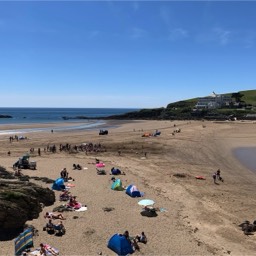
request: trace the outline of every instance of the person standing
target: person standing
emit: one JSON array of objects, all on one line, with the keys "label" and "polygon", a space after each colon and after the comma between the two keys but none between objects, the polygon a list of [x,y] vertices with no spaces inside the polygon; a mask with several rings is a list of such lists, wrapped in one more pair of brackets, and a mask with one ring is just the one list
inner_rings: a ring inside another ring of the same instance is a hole
[{"label": "person standing", "polygon": [[216,177],[218,181],[219,180],[223,182],[225,181],[223,179],[220,175],[220,169],[218,169],[216,173]]},{"label": "person standing", "polygon": [[216,184],[216,180],[217,176],[215,172],[212,176],[215,184]]}]

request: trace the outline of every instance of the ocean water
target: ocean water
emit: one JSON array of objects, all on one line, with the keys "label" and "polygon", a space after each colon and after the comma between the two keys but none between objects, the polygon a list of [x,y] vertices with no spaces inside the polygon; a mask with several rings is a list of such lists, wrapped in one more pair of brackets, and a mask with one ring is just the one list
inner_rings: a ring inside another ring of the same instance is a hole
[{"label": "ocean water", "polygon": [[256,172],[256,147],[240,147],[233,150],[234,157],[235,156],[240,162],[240,163],[250,170],[254,172]]},{"label": "ocean water", "polygon": [[[106,124],[104,120],[100,120],[101,117],[103,117],[122,114],[138,110],[139,109],[115,108],[0,108],[0,115],[9,115],[13,118],[0,118],[0,135],[13,134],[20,134],[30,132],[37,132],[48,131],[52,130],[56,131],[84,129],[96,129],[98,126]],[[43,127],[33,128],[16,129],[17,125],[21,124],[25,124],[27,125],[36,123],[39,124],[51,124],[53,125],[47,128]],[[90,118],[95,117],[99,118],[98,120],[86,119],[74,119],[64,120],[63,117],[68,117],[73,118],[78,116],[84,116]],[[3,128],[3,125],[11,125],[12,129],[7,130]],[[65,127],[61,126],[62,123],[70,123],[70,125]]]}]

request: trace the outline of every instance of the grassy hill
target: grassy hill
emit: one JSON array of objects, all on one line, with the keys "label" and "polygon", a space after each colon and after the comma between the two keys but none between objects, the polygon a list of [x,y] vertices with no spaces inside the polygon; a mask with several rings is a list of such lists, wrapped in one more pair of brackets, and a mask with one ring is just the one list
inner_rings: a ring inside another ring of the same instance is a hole
[{"label": "grassy hill", "polygon": [[242,98],[242,100],[246,102],[248,104],[252,104],[250,105],[256,106],[256,90],[249,90],[245,91],[240,91],[240,93],[244,95]]},{"label": "grassy hill", "polygon": [[[256,114],[256,90],[246,90],[248,91],[233,92],[242,94],[241,101],[243,103],[241,108],[234,107],[230,107],[217,109],[206,109],[195,111],[193,110],[199,98],[194,98],[186,100],[176,102],[168,104],[166,108],[144,109],[138,111],[127,113],[123,115],[113,116],[108,117],[107,119],[146,119],[163,120],[192,119],[198,119],[202,118],[209,119],[219,119],[226,120],[230,115],[234,115],[242,119],[246,118],[246,114]],[[227,93],[223,95],[231,95],[234,93]],[[233,100],[235,101],[235,97]]]}]

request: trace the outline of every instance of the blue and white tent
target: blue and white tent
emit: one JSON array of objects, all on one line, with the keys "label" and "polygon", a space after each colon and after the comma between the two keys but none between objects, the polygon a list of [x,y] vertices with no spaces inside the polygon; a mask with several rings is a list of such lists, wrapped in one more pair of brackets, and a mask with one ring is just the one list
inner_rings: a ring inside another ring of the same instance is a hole
[{"label": "blue and white tent", "polygon": [[61,191],[59,190],[65,189],[64,180],[63,178],[59,178],[55,180],[52,186],[52,189],[55,190]]},{"label": "blue and white tent", "polygon": [[127,239],[125,236],[118,234],[114,234],[110,239],[107,246],[108,246],[109,250],[110,249],[116,253],[120,256],[124,256],[130,254],[132,254],[134,251],[131,244]]},{"label": "blue and white tent", "polygon": [[129,185],[126,189],[126,194],[127,194],[132,197],[140,197],[144,196],[144,193],[139,191],[135,185]]}]

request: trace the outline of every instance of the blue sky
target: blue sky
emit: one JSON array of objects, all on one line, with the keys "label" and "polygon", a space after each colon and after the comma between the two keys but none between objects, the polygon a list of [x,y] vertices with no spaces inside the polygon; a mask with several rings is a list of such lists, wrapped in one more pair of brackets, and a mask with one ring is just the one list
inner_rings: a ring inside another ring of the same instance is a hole
[{"label": "blue sky", "polygon": [[13,2],[0,2],[0,107],[116,107],[147,108],[164,107],[171,102],[201,96],[207,96],[213,91],[220,93],[234,92],[242,90],[256,89],[255,69],[256,65],[256,2],[222,1],[86,1],[70,2],[66,1],[17,1]]}]

